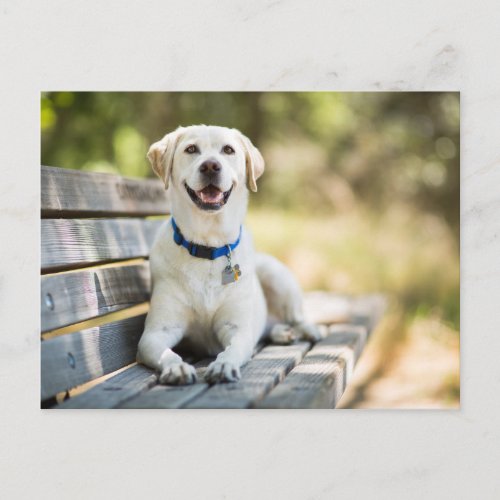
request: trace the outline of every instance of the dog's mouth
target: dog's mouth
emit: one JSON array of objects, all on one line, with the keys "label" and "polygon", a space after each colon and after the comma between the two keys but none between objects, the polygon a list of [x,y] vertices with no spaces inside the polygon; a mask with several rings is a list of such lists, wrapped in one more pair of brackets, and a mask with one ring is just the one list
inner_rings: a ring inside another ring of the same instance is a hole
[{"label": "dog's mouth", "polygon": [[224,192],[217,187],[211,184],[198,191],[192,190],[186,183],[185,185],[187,192],[194,203],[200,208],[204,210],[218,210],[226,204],[232,191],[233,185],[229,190]]}]

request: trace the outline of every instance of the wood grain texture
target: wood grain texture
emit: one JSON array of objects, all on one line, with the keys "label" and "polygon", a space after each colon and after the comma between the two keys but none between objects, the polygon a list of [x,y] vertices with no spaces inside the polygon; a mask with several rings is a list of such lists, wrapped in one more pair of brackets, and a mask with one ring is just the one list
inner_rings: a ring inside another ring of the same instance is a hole
[{"label": "wood grain texture", "polygon": [[[182,386],[168,386],[158,384],[119,405],[120,408],[141,409],[173,409],[182,408],[192,400],[208,389],[209,385],[204,382],[203,376],[207,366],[215,358],[206,358],[194,364],[196,370],[198,379],[195,384]],[[183,360],[192,364],[193,360],[183,356]]]},{"label": "wood grain texture", "polygon": [[329,336],[315,345],[305,356],[302,362],[295,367],[288,375],[283,382],[273,389],[262,401],[255,404],[255,408],[334,408],[340,399],[351,376],[358,356],[361,351],[367,335],[365,327],[357,325],[339,325],[331,328]]},{"label": "wood grain texture", "polygon": [[70,219],[42,219],[41,224],[41,238],[42,248],[41,263],[43,272],[52,272],[105,262],[148,256],[156,234],[163,221],[135,219],[118,220],[106,219],[100,220]]},{"label": "wood grain texture", "polygon": [[118,321],[92,328],[42,341],[41,350],[41,400],[46,399],[58,393],[117,370],[122,367],[135,362],[138,342],[143,330],[145,315]]},{"label": "wood grain texture", "polygon": [[295,365],[300,362],[305,353],[311,346],[307,341],[287,346],[266,346],[250,360],[241,370],[241,378],[239,382],[213,385],[206,391],[185,406],[187,408],[247,408],[264,397],[272,388],[276,386]]},{"label": "wood grain texture", "polygon": [[109,268],[96,269],[42,276],[41,281],[41,319],[42,333],[51,330],[127,308],[140,303],[148,301],[150,296],[150,283],[149,262],[143,264]]},{"label": "wood grain texture", "polygon": [[[242,369],[242,379],[237,383],[208,386],[202,379],[205,368],[211,360],[205,360],[198,364],[199,382],[192,386],[180,387],[168,387],[156,385],[156,375],[149,369],[139,366],[128,369],[82,394],[62,403],[59,408],[257,408],[333,408],[339,401],[352,375],[353,369],[367,339],[368,328],[372,328],[375,320],[371,315],[374,310],[373,301],[367,300],[358,302],[358,316],[360,325],[346,324],[330,325],[328,337],[317,344],[308,352],[308,344],[304,343],[287,346],[266,346]],[[68,365],[67,350],[64,362]],[[136,345],[132,350],[135,356]],[[110,349],[109,344],[104,350]]]},{"label": "wood grain texture", "polygon": [[41,203],[42,217],[92,217],[115,216],[140,216],[165,214],[170,210],[164,186],[160,180],[152,179],[131,179],[113,175],[42,166],[41,171]]},{"label": "wood grain texture", "polygon": [[141,365],[136,364],[83,393],[67,400],[55,407],[55,409],[97,409],[116,408],[128,400],[155,385],[157,380],[157,375],[153,371]]},{"label": "wood grain texture", "polygon": [[208,384],[200,382],[192,385],[178,386],[173,386],[157,385],[147,391],[140,394],[136,397],[129,400],[119,406],[120,408],[139,409],[174,409],[181,408],[195,398],[208,389]]}]

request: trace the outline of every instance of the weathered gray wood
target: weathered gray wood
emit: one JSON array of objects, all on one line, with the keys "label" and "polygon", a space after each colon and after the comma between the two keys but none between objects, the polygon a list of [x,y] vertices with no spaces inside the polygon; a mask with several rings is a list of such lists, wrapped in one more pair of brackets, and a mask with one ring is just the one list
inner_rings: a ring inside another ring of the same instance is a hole
[{"label": "weathered gray wood", "polygon": [[41,350],[41,400],[46,399],[58,393],[117,370],[135,361],[138,341],[143,330],[145,315],[141,315],[133,318],[117,321],[96,327],[42,341]]},{"label": "weathered gray wood", "polygon": [[[195,384],[184,386],[173,386],[157,385],[133,398],[124,403],[120,408],[143,409],[174,409],[186,407],[192,400],[199,396],[210,388],[208,384],[204,382],[204,375],[207,367],[215,358],[204,359],[195,363],[198,380]],[[254,355],[265,347],[262,341],[255,346]],[[194,362],[184,355],[183,358],[186,362],[192,363]]]},{"label": "weathered gray wood", "polygon": [[150,292],[150,283],[149,262],[142,264],[108,268],[96,269],[42,276],[41,281],[41,318],[42,332],[44,332],[120,310],[149,300]]},{"label": "weathered gray wood", "polygon": [[178,386],[173,386],[157,385],[147,391],[142,393],[136,397],[131,399],[119,406],[120,408],[139,409],[174,409],[181,408],[209,388],[208,384],[200,382],[192,385]]},{"label": "weathered gray wood", "polygon": [[[277,351],[301,348],[299,344],[288,346],[268,346],[251,360],[242,370],[242,380],[238,383],[224,384],[208,387],[202,380],[204,368],[199,369],[200,383],[183,388],[156,386],[156,375],[150,370],[141,366],[133,366],[134,370],[129,369],[82,394],[61,404],[60,408],[205,408],[332,408],[337,404],[352,373],[356,360],[361,352],[367,336],[367,327],[357,325],[334,325],[329,327],[330,335],[306,354],[302,362],[292,369],[303,356],[305,351],[289,365],[290,353],[283,355]],[[366,309],[361,308],[358,316],[366,325]],[[283,382],[279,382],[290,371]],[[288,360],[282,365],[282,358]]]},{"label": "weathered gray wood", "polygon": [[41,203],[42,217],[91,217],[114,216],[140,216],[160,214],[166,214],[169,210],[165,188],[161,181],[154,179],[141,180],[125,178],[113,175],[41,166]]},{"label": "weathered gray wood", "polygon": [[[203,381],[203,375],[206,368],[213,358],[206,358],[195,363],[198,380],[194,385],[176,386],[157,385],[146,391],[141,393],[135,397],[118,406],[121,408],[140,409],[160,409],[171,408],[169,409],[181,408],[193,399],[208,389],[209,385]],[[193,362],[187,358],[183,357],[184,361],[191,363]]]},{"label": "weathered gray wood", "polygon": [[352,374],[355,363],[365,341],[367,335],[365,326],[347,325],[332,326],[329,336],[315,345],[305,356],[302,362],[295,367],[288,375],[283,382],[276,387],[261,401],[256,403],[253,407],[260,408],[334,408],[344,391],[348,380]]},{"label": "weathered gray wood", "polygon": [[345,390],[346,385],[353,375],[354,368],[363,351],[368,338],[369,331],[365,325],[345,324],[338,324],[329,326],[327,341],[329,346],[338,346],[338,355],[345,361],[346,365],[345,383],[343,389]]},{"label": "weathered gray wood", "polygon": [[141,365],[135,365],[130,367],[100,384],[77,396],[66,400],[54,408],[59,409],[94,409],[117,408],[121,404],[153,386],[156,384],[157,377],[153,370],[151,370]]},{"label": "weathered gray wood", "polygon": [[[215,358],[206,358],[195,363],[198,380],[195,384],[183,386],[173,386],[157,385],[122,404],[119,408],[148,409],[173,409],[186,407],[187,404],[207,390],[211,387],[204,381],[204,374],[207,367]],[[255,346],[254,355],[265,347],[262,341]],[[183,360],[189,363],[193,363],[193,359],[189,359],[189,357],[182,354]],[[176,348],[176,352],[180,353]]]},{"label": "weathered gray wood", "polygon": [[58,270],[81,267],[98,263],[148,256],[156,234],[163,221],[157,220],[125,219],[125,220],[43,219],[41,225],[42,254],[41,259],[43,272],[53,272]]},{"label": "weathered gray wood", "polygon": [[282,380],[285,376],[302,358],[311,345],[307,341],[287,346],[269,346],[264,348],[249,361],[241,370],[241,378],[239,382],[214,385],[187,404],[185,408],[247,408],[260,399]]}]

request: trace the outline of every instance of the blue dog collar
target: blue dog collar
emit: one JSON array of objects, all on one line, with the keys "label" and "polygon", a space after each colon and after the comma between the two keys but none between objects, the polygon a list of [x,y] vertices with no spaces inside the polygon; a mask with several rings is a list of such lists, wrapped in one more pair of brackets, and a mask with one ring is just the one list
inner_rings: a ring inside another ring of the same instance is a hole
[{"label": "blue dog collar", "polygon": [[173,217],[170,220],[173,228],[173,238],[176,244],[187,249],[192,256],[205,259],[212,260],[222,256],[229,256],[232,251],[239,245],[242,232],[242,226],[240,226],[239,236],[235,242],[221,247],[210,247],[193,243],[194,242],[187,241],[182,234]]}]

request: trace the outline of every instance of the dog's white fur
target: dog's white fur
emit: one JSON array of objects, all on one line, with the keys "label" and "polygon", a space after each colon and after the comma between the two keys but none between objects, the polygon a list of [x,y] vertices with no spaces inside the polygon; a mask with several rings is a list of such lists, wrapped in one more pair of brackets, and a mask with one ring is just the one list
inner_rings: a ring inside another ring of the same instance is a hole
[{"label": "dog's white fur", "polygon": [[[160,384],[192,384],[196,379],[195,369],[171,349],[182,340],[187,342],[193,350],[201,355],[218,355],[206,371],[205,378],[210,382],[236,381],[240,376],[240,367],[251,358],[256,344],[264,333],[268,313],[281,321],[272,328],[270,336],[275,343],[289,343],[300,336],[316,341],[320,335],[315,326],[304,322],[300,287],[287,268],[271,256],[254,253],[250,234],[243,228],[240,244],[232,253],[233,264],[239,264],[242,274],[238,281],[224,286],[221,282],[222,272],[228,262],[226,257],[208,260],[191,256],[186,249],[173,241],[173,227],[167,222],[159,232],[150,256],[153,290],[150,309],[139,345],[138,361],[155,369],[160,373]],[[257,191],[256,181],[264,171],[264,161],[260,153],[245,136],[235,129],[202,125],[179,128],[151,146],[148,155],[154,170],[164,181],[171,204],[171,212],[186,239],[205,246],[220,247],[236,240],[247,210],[248,190]],[[205,160],[217,160],[221,166],[218,185],[223,192],[233,188],[226,204],[217,211],[206,211],[199,208],[188,195],[185,184],[196,191],[207,186],[199,167]],[[192,144],[197,145],[197,154],[188,154],[185,149]],[[223,149],[227,144],[233,148],[235,154],[225,154]]]}]

